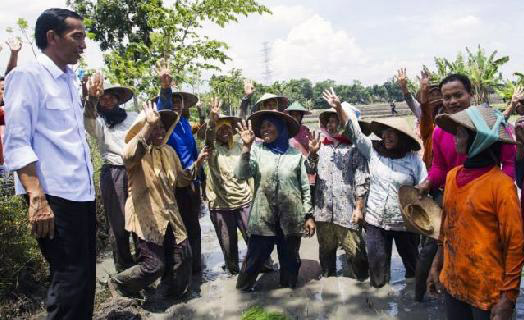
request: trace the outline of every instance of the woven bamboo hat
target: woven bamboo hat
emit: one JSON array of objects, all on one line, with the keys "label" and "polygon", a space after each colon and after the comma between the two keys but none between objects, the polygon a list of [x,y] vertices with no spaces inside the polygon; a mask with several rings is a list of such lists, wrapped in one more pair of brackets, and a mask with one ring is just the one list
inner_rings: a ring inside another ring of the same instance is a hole
[{"label": "woven bamboo hat", "polygon": [[254,107],[254,111],[259,111],[260,109],[260,105],[265,101],[272,99],[276,99],[278,102],[278,111],[282,111],[286,109],[289,103],[288,98],[283,96],[278,96],[270,93],[266,93],[255,103]]},{"label": "woven bamboo hat", "polygon": [[[456,136],[458,126],[462,126],[476,133],[477,130],[473,122],[469,116],[466,109],[454,114],[441,114],[436,117],[435,122],[442,129]],[[477,108],[480,114],[490,128],[493,128],[497,120],[497,112],[499,112],[488,106],[483,105],[481,106],[472,106],[469,108]],[[505,123],[499,126],[499,141],[504,143],[513,144],[518,144],[507,131]]]},{"label": "woven bamboo hat", "polygon": [[378,119],[374,120],[370,123],[369,128],[376,136],[382,138],[382,134],[385,130],[389,129],[393,129],[400,133],[399,140],[404,140],[412,151],[420,151],[421,147],[416,136],[411,128],[410,128],[405,119],[401,118],[393,118],[389,119]]},{"label": "woven bamboo hat", "polygon": [[399,202],[405,224],[408,230],[427,236],[438,239],[440,232],[440,228],[442,216],[442,210],[437,203],[427,196],[424,196],[421,200],[419,197],[419,193],[415,187],[406,185],[400,187],[398,192]]},{"label": "woven bamboo hat", "polygon": [[104,90],[104,94],[108,94],[114,96],[118,99],[118,105],[120,105],[124,104],[130,100],[133,96],[133,93],[131,89],[125,87],[119,86],[109,86],[108,88]]},{"label": "woven bamboo hat", "polygon": [[252,128],[257,138],[261,138],[260,129],[263,120],[265,116],[272,115],[281,118],[286,122],[288,131],[289,137],[290,138],[294,137],[298,132],[300,128],[300,126],[294,118],[290,116],[285,113],[274,110],[261,110],[263,111],[258,111],[252,114],[248,119],[248,121],[251,120]]},{"label": "woven bamboo hat", "polygon": [[[319,117],[320,127],[322,128],[326,128],[327,123],[331,115],[336,115],[338,116],[336,109],[332,108],[330,108],[320,113]],[[362,120],[358,120],[362,133],[364,133],[368,137],[371,133],[370,126],[370,122]],[[346,112],[353,112],[350,110],[346,110]]]},{"label": "woven bamboo hat", "polygon": [[[198,101],[198,97],[188,92],[177,91],[172,93],[172,97],[174,97],[178,96],[182,98],[184,105],[184,109],[186,109],[192,107],[196,105]],[[157,96],[150,101],[152,101],[156,104],[159,98],[159,96]]]},{"label": "woven bamboo hat", "polygon": [[[166,134],[164,139],[164,143],[166,143],[178,121],[179,117],[176,113],[170,110],[160,110],[158,112],[160,116],[160,120],[163,124],[163,125],[166,130]],[[127,132],[125,138],[125,143],[127,143],[136,136],[145,125],[146,121],[145,113],[141,112],[133,124]]]},{"label": "woven bamboo hat", "polygon": [[295,111],[300,112],[304,114],[310,114],[312,113],[308,110],[301,104],[297,101],[295,101],[286,109],[283,111],[289,114],[290,111]]}]

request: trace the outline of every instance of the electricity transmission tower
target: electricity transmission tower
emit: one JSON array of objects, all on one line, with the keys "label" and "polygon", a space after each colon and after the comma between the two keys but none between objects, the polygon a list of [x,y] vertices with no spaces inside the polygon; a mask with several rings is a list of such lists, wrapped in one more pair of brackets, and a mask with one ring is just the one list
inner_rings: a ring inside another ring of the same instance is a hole
[{"label": "electricity transmission tower", "polygon": [[263,71],[264,81],[267,83],[265,84],[270,86],[272,73],[270,67],[270,53],[271,49],[268,41],[265,42],[263,42],[263,53],[264,73]]}]

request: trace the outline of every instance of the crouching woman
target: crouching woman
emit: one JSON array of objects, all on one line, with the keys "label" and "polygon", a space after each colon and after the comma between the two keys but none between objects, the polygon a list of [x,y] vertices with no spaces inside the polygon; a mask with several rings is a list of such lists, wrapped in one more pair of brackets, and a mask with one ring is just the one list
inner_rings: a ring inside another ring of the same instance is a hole
[{"label": "crouching woman", "polygon": [[[299,253],[301,235],[305,232],[307,236],[312,236],[315,231],[315,223],[310,213],[311,209],[309,183],[306,172],[305,159],[299,151],[289,146],[289,138],[293,137],[298,131],[299,125],[293,118],[281,112],[267,110],[257,112],[250,116],[250,122],[239,125],[239,130],[243,143],[242,156],[235,173],[238,179],[247,179],[253,176],[255,185],[254,198],[248,222],[248,231],[249,237],[246,257],[237,280],[237,289],[250,290],[254,286],[257,276],[276,244],[277,248],[280,267],[280,286],[296,288],[298,274],[301,263]],[[256,136],[263,139],[263,143],[252,146]]]},{"label": "crouching woman", "polygon": [[139,295],[140,291],[161,277],[161,281],[157,293],[162,297],[176,297],[185,293],[189,286],[191,277],[191,249],[187,239],[187,233],[178,209],[174,194],[175,187],[188,185],[209,154],[204,150],[192,166],[184,170],[176,153],[166,142],[178,120],[177,114],[169,110],[156,111],[150,102],[147,102],[141,115],[127,133],[125,139],[126,145],[124,150],[123,159],[129,175],[129,197],[126,203],[125,214],[126,230],[135,234],[138,238],[137,248],[139,255],[137,264],[119,273],[110,279],[110,289],[114,295],[135,296]]}]

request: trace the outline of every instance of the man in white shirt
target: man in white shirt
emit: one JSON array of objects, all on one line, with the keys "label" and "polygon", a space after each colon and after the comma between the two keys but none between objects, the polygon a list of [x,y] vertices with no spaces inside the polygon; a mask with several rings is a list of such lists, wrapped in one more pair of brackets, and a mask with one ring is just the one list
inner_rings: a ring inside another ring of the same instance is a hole
[{"label": "man in white shirt", "polygon": [[93,182],[93,170],[84,128],[81,101],[74,83],[74,72],[67,66],[77,62],[86,47],[85,40],[86,34],[82,19],[78,14],[66,9],[47,9],[36,20],[35,34],[36,44],[43,54],[39,56],[36,63],[16,68],[6,77],[5,92],[6,109],[5,160],[7,169],[17,173],[16,190],[18,194],[26,194],[29,204],[29,221],[38,240],[42,253],[50,265],[51,281],[46,303],[49,319],[91,319],[93,312],[96,258],[95,247],[96,220],[95,213],[95,192]]}]

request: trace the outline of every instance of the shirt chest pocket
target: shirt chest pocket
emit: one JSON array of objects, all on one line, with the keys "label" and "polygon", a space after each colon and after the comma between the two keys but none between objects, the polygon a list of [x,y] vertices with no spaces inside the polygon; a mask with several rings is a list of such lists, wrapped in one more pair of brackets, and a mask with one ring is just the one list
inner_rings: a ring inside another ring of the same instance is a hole
[{"label": "shirt chest pocket", "polygon": [[45,118],[46,127],[47,125],[51,130],[63,132],[74,127],[74,112],[72,104],[69,100],[62,97],[48,96],[44,102],[44,107],[41,113],[40,112],[40,116]]},{"label": "shirt chest pocket", "polygon": [[67,110],[71,108],[72,104],[69,100],[62,97],[51,96],[47,96],[45,100],[45,108],[51,110]]}]

